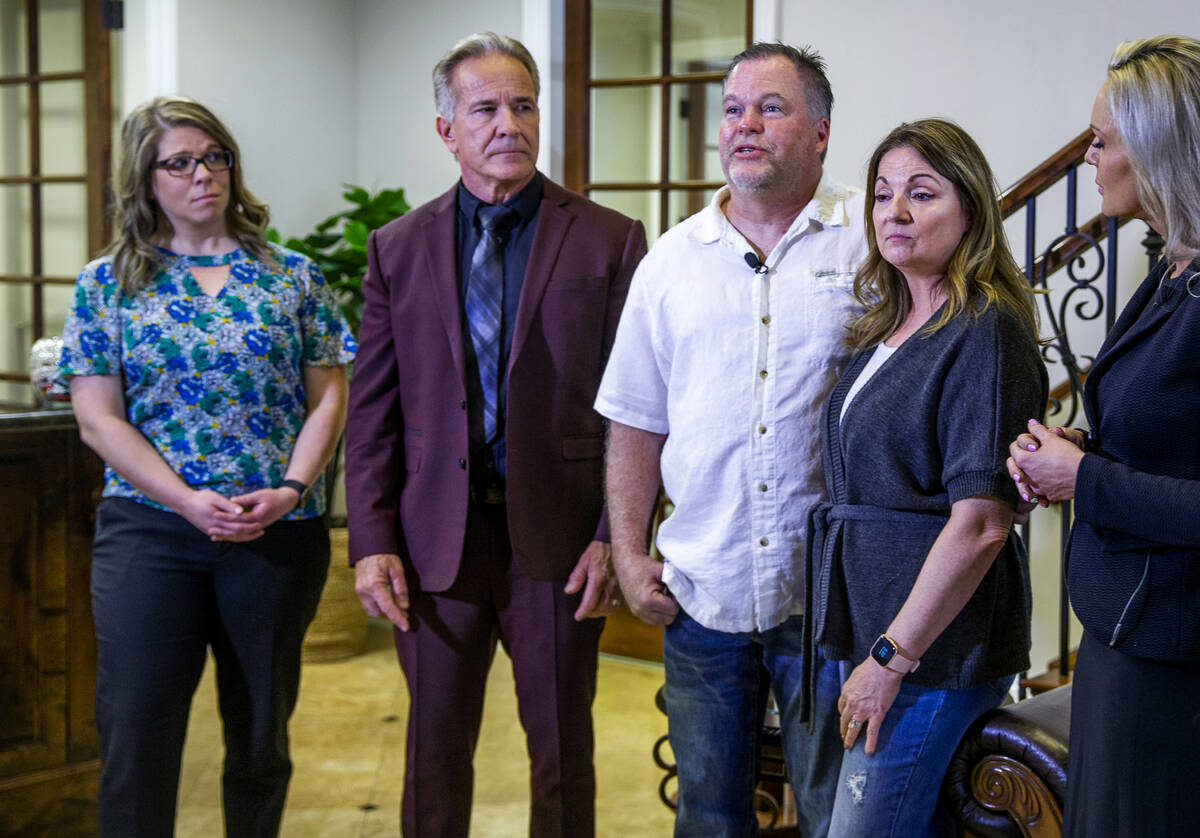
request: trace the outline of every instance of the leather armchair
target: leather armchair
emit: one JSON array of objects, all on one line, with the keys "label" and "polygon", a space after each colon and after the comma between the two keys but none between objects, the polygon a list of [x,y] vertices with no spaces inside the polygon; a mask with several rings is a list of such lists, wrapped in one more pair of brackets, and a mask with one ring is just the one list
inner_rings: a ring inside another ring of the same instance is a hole
[{"label": "leather armchair", "polygon": [[942,798],[954,816],[961,836],[976,838],[1056,838],[1061,835],[1063,804],[1065,800],[1071,685],[1066,685],[1014,704],[1003,706],[983,715],[969,728],[950,764],[943,785]]}]

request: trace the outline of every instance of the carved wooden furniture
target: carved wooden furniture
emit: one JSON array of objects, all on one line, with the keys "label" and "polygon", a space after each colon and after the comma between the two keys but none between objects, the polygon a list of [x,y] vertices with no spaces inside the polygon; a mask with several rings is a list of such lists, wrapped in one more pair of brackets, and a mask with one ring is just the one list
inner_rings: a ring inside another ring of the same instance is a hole
[{"label": "carved wooden furniture", "polygon": [[99,771],[98,740],[93,710],[96,655],[89,586],[91,542],[96,500],[101,484],[101,463],[79,440],[73,415],[68,410],[0,415],[0,593],[0,835],[67,837],[97,833],[95,795]]},{"label": "carved wooden furniture", "polygon": [[1063,804],[1065,799],[1071,688],[1070,684],[989,712],[976,721],[966,733],[949,767],[942,790],[943,800],[953,814],[963,838],[1057,838],[1061,833]]}]

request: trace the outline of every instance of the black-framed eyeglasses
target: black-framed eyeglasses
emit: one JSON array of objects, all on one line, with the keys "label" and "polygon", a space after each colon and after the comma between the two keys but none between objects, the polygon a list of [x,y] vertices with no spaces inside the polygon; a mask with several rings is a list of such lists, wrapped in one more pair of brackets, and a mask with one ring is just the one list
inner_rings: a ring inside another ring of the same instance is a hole
[{"label": "black-framed eyeglasses", "polygon": [[203,163],[210,173],[214,173],[232,168],[234,160],[233,152],[226,149],[208,151],[200,157],[185,155],[177,155],[164,160],[156,161],[150,168],[155,169],[162,169],[174,177],[190,177],[195,171],[198,164]]}]

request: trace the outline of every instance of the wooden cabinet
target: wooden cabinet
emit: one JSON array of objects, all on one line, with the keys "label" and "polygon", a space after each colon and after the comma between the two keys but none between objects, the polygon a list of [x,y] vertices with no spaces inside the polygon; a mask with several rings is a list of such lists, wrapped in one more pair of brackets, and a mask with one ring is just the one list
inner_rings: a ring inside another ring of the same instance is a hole
[{"label": "wooden cabinet", "polygon": [[102,464],[80,441],[73,417],[68,411],[0,415],[0,835],[52,836],[96,835],[95,793],[99,772],[99,745],[94,716],[96,653],[89,586],[91,543],[95,507],[101,486]]}]

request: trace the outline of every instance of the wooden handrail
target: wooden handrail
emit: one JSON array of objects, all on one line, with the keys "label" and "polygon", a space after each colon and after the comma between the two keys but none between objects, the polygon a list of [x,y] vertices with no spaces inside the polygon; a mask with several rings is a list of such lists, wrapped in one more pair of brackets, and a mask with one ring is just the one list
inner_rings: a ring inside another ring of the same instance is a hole
[{"label": "wooden handrail", "polygon": [[[1073,168],[1082,162],[1093,136],[1089,128],[1070,141],[1014,185],[1005,190],[1000,197],[1000,206],[1003,218],[1007,219],[1022,209],[1028,200],[1041,194],[1058,182]],[[1077,227],[1081,236],[1064,239],[1051,251],[1035,260],[1032,275],[1039,283],[1092,246],[1084,236],[1098,242],[1107,236],[1107,219],[1100,213]],[[1122,226],[1130,219],[1122,218],[1117,223]]]},{"label": "wooden handrail", "polygon": [[[1060,402],[1067,398],[1070,394],[1071,388],[1071,384],[1070,380],[1064,380],[1050,389],[1048,397],[1051,402]],[[1080,369],[1079,374],[1081,384],[1085,382],[1091,368],[1090,364],[1084,369]],[[1057,659],[1049,665],[1057,666]]]},{"label": "wooden handrail", "polygon": [[1002,215],[1006,219],[1021,209],[1027,200],[1040,194],[1050,188],[1072,168],[1082,162],[1093,134],[1090,130],[1086,130],[1061,148],[1014,185],[1003,192],[1000,199]]}]

